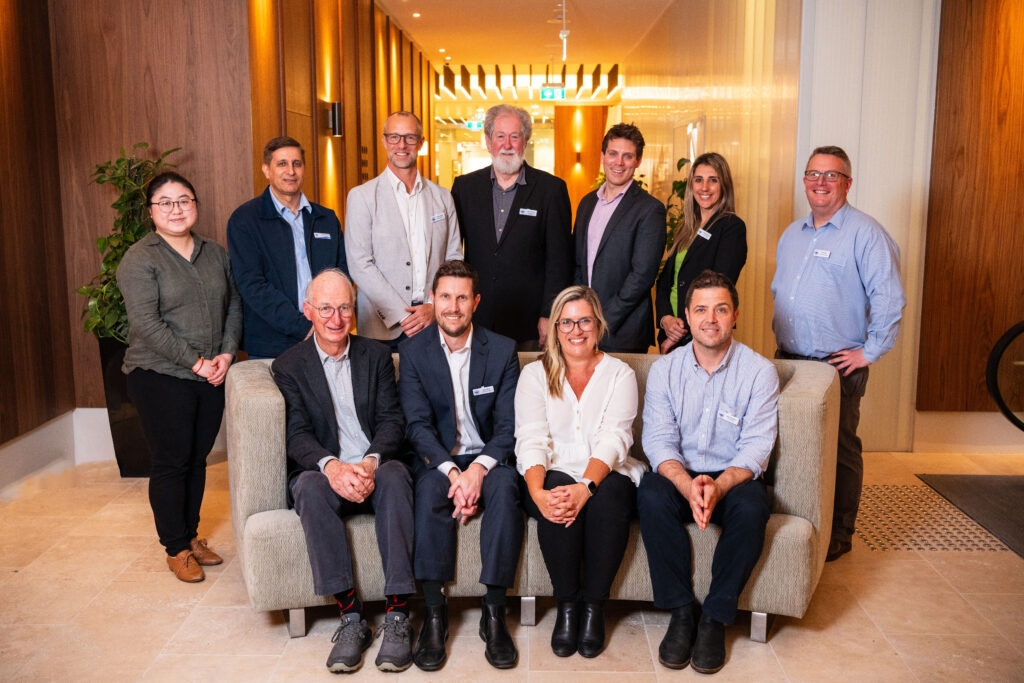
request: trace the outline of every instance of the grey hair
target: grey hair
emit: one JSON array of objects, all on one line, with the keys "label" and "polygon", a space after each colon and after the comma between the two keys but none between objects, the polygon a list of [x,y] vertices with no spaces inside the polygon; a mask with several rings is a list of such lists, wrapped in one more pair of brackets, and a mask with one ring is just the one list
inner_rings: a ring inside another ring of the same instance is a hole
[{"label": "grey hair", "polygon": [[423,137],[423,128],[422,123],[418,116],[408,111],[396,111],[389,114],[386,118],[384,124],[384,130],[387,131],[388,123],[392,118],[401,116],[413,118],[415,122],[418,136]]},{"label": "grey hair", "polygon": [[336,267],[322,269],[307,285],[304,292],[304,300],[312,305],[313,303],[310,297],[313,286],[319,279],[329,274],[338,276],[344,280],[348,285],[354,303],[356,294],[352,280],[343,271]]},{"label": "grey hair", "polygon": [[484,128],[484,132],[488,139],[492,137],[495,121],[497,117],[504,115],[513,115],[520,119],[524,143],[530,139],[532,132],[532,119],[530,114],[524,109],[506,104],[498,104],[490,108],[485,115]]}]

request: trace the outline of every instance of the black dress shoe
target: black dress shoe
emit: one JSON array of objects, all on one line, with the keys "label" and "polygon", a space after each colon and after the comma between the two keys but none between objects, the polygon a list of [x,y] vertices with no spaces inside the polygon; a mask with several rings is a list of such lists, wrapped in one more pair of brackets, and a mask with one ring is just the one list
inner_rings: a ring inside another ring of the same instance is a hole
[{"label": "black dress shoe", "polygon": [[504,605],[489,605],[482,602],[482,611],[479,630],[479,634],[485,643],[485,658],[494,667],[500,669],[506,669],[514,667],[518,661],[518,651],[514,641],[507,630]]},{"label": "black dress shoe", "polygon": [[852,543],[848,541],[844,541],[833,539],[830,542],[828,551],[826,557],[826,562],[834,561],[844,554],[852,550]]},{"label": "black dress shoe", "polygon": [[659,648],[658,657],[661,664],[671,669],[684,669],[690,662],[691,654],[697,630],[697,619],[693,603],[682,607],[672,610],[669,626]]},{"label": "black dress shoe", "polygon": [[703,615],[697,626],[697,633],[692,655],[691,665],[694,670],[700,673],[709,674],[717,672],[724,666],[725,658],[725,648],[724,625]]},{"label": "black dress shoe", "polygon": [[561,657],[569,657],[577,651],[577,643],[579,610],[576,602],[559,602],[557,609],[556,620],[551,640],[552,649],[555,655]]},{"label": "black dress shoe", "polygon": [[581,655],[588,658],[596,657],[603,651],[605,642],[605,634],[602,604],[583,602],[578,639],[578,650]]},{"label": "black dress shoe", "polygon": [[413,657],[413,661],[419,669],[426,671],[435,671],[444,666],[447,656],[445,644],[448,637],[447,605],[426,607],[423,625],[421,629]]}]

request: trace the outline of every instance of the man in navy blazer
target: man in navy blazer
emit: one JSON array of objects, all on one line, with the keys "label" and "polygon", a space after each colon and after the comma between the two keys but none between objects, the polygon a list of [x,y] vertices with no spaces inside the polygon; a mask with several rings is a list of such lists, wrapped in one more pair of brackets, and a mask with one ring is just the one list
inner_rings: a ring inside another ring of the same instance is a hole
[{"label": "man in navy blazer", "polygon": [[288,497],[302,523],[316,594],[334,596],[342,613],[327,666],[333,672],[356,671],[374,637],[362,616],[362,604],[355,590],[351,554],[342,517],[359,513],[375,513],[377,541],[384,572],[387,614],[381,631],[382,643],[375,664],[383,671],[402,671],[412,664],[408,598],[415,590],[412,562],[413,524],[413,492],[410,471],[401,459],[404,422],[396,391],[394,363],[386,346],[348,333],[354,316],[354,292],[350,280],[338,269],[328,269],[310,281],[303,309],[314,330],[311,336],[280,355],[272,365],[275,380],[285,400]]},{"label": "man in navy blazer", "polygon": [[577,211],[574,231],[575,249],[575,284],[588,285],[597,292],[608,328],[599,348],[611,352],[646,353],[655,340],[653,310],[651,294],[666,241],[666,208],[634,181],[634,173],[642,158],[644,139],[639,129],[632,125],[620,123],[609,129],[602,143],[602,163],[606,179],[601,187],[583,197]]},{"label": "man in navy blazer", "polygon": [[304,151],[297,141],[289,137],[278,137],[269,141],[264,149],[262,170],[269,183],[262,195],[246,202],[235,210],[228,221],[227,236],[232,272],[243,301],[244,348],[251,357],[275,357],[310,334],[311,325],[302,312],[302,301],[307,285],[315,275],[326,268],[338,268],[347,274],[348,270],[339,221],[333,210],[309,201],[301,191],[304,172]]},{"label": "man in navy blazer", "polygon": [[438,267],[432,286],[436,323],[400,345],[399,392],[416,461],[414,467],[416,499],[414,564],[416,577],[422,582],[425,602],[424,624],[414,654],[414,662],[423,670],[438,670],[446,662],[447,613],[442,584],[454,580],[457,518],[465,523],[483,509],[480,539],[482,569],[479,581],[486,586],[479,632],[486,644],[484,657],[496,668],[511,668],[518,662],[518,652],[505,624],[505,593],[514,583],[523,535],[523,518],[519,506],[518,478],[514,465],[514,397],[520,370],[514,341],[473,324],[473,314],[480,300],[477,271],[461,260],[450,260]]},{"label": "man in navy blazer", "polygon": [[559,291],[572,284],[572,263],[571,207],[566,183],[553,175],[533,168],[524,162],[524,151],[532,130],[531,114],[520,108],[501,103],[489,109],[484,120],[485,139],[493,165],[456,178],[451,188],[464,245],[465,258],[480,274],[481,303],[476,313],[477,323],[520,342],[520,350],[535,350],[544,346],[551,303]]}]

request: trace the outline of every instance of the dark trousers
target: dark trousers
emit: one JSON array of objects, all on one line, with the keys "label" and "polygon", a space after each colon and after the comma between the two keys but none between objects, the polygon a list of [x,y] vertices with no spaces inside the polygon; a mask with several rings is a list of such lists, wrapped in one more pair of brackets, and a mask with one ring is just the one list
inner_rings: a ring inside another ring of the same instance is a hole
[{"label": "dark trousers", "polygon": [[[860,417],[860,403],[865,394],[869,373],[869,367],[856,369],[848,377],[839,372],[841,395],[837,452],[837,467],[831,540],[843,543],[851,542],[855,527],[862,490],[863,472],[862,441],[857,434]],[[800,356],[780,350],[775,355],[779,358],[827,362],[827,360]]]},{"label": "dark trousers", "polygon": [[410,338],[402,331],[399,336],[393,339],[384,339],[376,340],[386,345],[387,345],[392,353],[398,353],[398,344]]},{"label": "dark trousers", "polygon": [[[553,587],[554,595],[560,602],[582,600],[593,603],[601,603],[609,597],[610,589],[622,560],[628,539],[630,522],[634,514],[637,488],[629,477],[613,471],[598,486],[597,491],[584,506],[571,526],[554,524],[543,517],[526,488],[525,480],[521,479],[523,505],[527,513],[537,521],[539,542]],[[558,486],[576,483],[572,476],[558,471],[550,470],[546,473],[544,488],[549,490]]]},{"label": "dark trousers", "polygon": [[[480,583],[507,588],[513,586],[522,544],[524,526],[519,501],[519,476],[512,467],[499,463],[484,477],[479,505],[483,512],[480,530],[481,573]],[[458,521],[452,517],[453,505],[447,495],[451,481],[439,470],[419,463],[415,476],[415,550],[414,557],[415,575],[417,579],[445,582],[453,581],[455,574],[456,538]],[[468,455],[454,457],[457,466],[465,472],[476,456]]]},{"label": "dark trousers", "polygon": [[292,479],[290,485],[295,508],[303,528],[314,581],[315,592],[319,595],[331,595],[349,590],[354,586],[351,553],[343,521],[344,516],[362,513],[374,513],[378,548],[381,556],[387,594],[411,594],[416,592],[412,570],[413,511],[412,481],[408,468],[397,459],[380,464],[375,474],[374,491],[364,503],[354,503],[342,498],[332,489],[326,476],[318,470],[303,471]]},{"label": "dark trousers", "polygon": [[[703,614],[723,624],[731,624],[735,620],[738,598],[762,552],[766,527],[770,512],[763,480],[755,479],[735,486],[715,505],[710,520],[721,527],[721,533],[714,552],[710,590],[702,606]],[[692,587],[692,549],[685,525],[693,520],[691,506],[670,480],[656,473],[648,472],[642,480],[638,492],[638,511],[642,536],[646,551],[651,575],[655,607],[673,609],[692,603],[695,599]],[[716,478],[722,473],[714,472],[707,475]]]},{"label": "dark trousers", "polygon": [[206,478],[206,458],[212,448],[221,424],[224,406],[224,385],[216,387],[205,381],[183,379],[148,370],[135,369],[127,376],[127,390],[138,411],[151,457],[151,471],[149,481],[149,498],[159,539],[169,555],[173,556],[188,548],[191,539],[197,536]]}]

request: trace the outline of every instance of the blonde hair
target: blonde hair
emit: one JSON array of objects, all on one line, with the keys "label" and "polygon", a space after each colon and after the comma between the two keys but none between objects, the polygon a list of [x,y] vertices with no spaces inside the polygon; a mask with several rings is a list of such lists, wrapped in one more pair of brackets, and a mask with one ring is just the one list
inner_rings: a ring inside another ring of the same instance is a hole
[{"label": "blonde hair", "polygon": [[734,187],[728,162],[723,156],[715,152],[708,152],[697,157],[690,166],[683,204],[684,217],[669,252],[676,253],[683,247],[689,248],[701,226],[701,209],[693,194],[693,179],[698,166],[707,165],[713,169],[719,178],[721,192],[719,201],[713,210],[714,222],[726,215],[735,213]]},{"label": "blonde hair", "polygon": [[598,342],[604,337],[607,327],[599,299],[595,291],[589,287],[581,285],[575,285],[562,290],[555,298],[552,304],[545,347],[541,355],[541,362],[546,374],[548,391],[552,397],[561,399],[563,382],[565,377],[566,365],[557,336],[557,324],[566,305],[573,301],[583,300],[591,306],[596,324],[595,330]]}]

